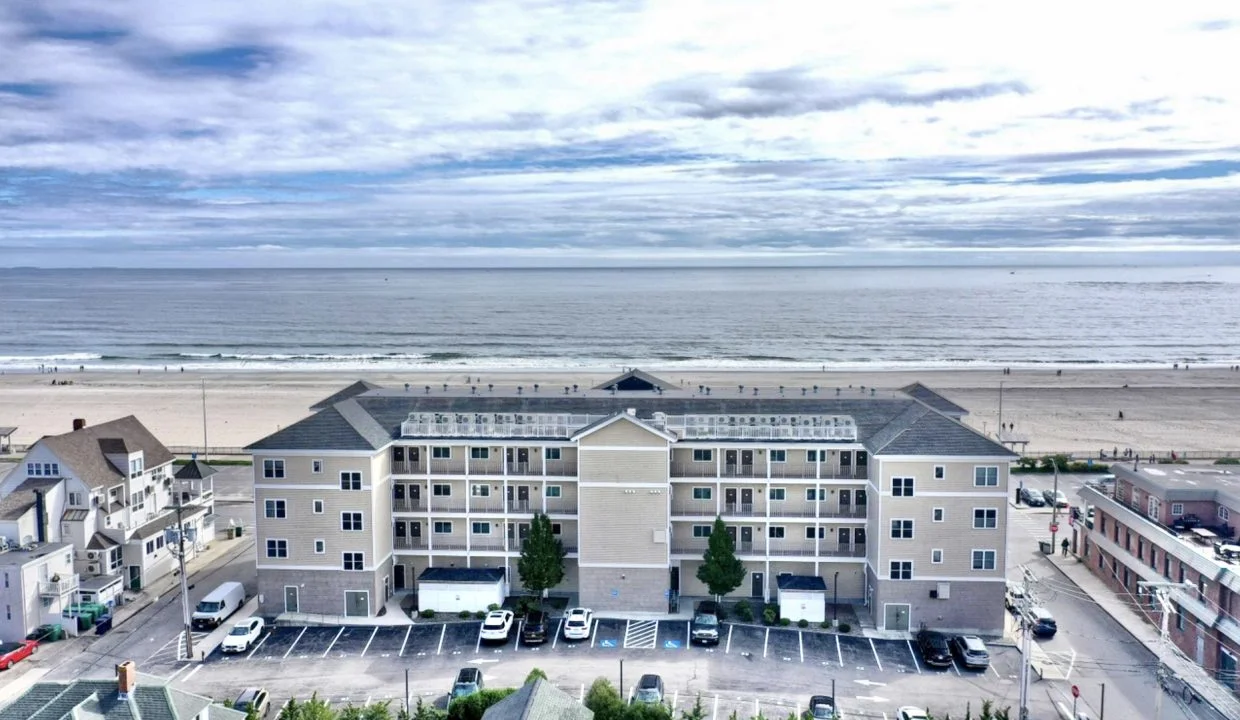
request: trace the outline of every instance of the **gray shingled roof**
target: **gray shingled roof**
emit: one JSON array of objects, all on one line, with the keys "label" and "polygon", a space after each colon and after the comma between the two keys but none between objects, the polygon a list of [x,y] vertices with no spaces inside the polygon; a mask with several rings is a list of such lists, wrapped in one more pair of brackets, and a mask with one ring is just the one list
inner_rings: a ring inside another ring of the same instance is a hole
[{"label": "gray shingled roof", "polygon": [[[678,386],[673,383],[668,382],[646,372],[637,369],[633,369],[622,374],[605,381],[594,387],[595,390],[610,390],[627,380],[634,379],[655,388],[666,390],[678,389]],[[653,392],[647,388],[646,392]]]},{"label": "gray shingled roof", "polygon": [[[904,395],[869,397],[828,397],[824,395],[755,396],[668,394],[614,394],[598,391],[565,395],[549,393],[504,394],[456,392],[432,394],[377,388],[327,408],[250,445],[247,450],[354,450],[372,452],[401,437],[399,428],[412,412],[475,413],[564,413],[608,416],[634,409],[639,419],[650,419],[654,413],[743,415],[812,414],[851,416],[858,429],[858,438],[872,454],[1013,455],[1010,451],[973,430]],[[930,414],[948,424],[925,420]]]},{"label": "gray shingled roof", "polygon": [[111,485],[125,479],[125,475],[107,460],[104,453],[142,450],[146,469],[150,469],[174,460],[172,453],[133,415],[60,435],[43,437],[37,443],[48,448],[87,485],[93,488]]},{"label": "gray shingled roof", "polygon": [[20,484],[8,495],[0,499],[0,520],[17,520],[36,505],[35,490],[44,491],[61,483],[60,478],[30,477]]},{"label": "gray shingled roof", "polygon": [[95,532],[92,536],[86,547],[88,549],[108,549],[121,544],[101,532]]},{"label": "gray shingled roof", "polygon": [[315,411],[321,410],[332,406],[338,403],[369,391],[380,388],[379,386],[364,380],[359,380],[345,388],[310,406],[310,410]]},{"label": "gray shingled roof", "polygon": [[800,591],[818,591],[825,592],[827,588],[824,579],[819,576],[791,575],[777,577],[777,583],[779,590]]},{"label": "gray shingled roof", "polygon": [[219,472],[217,469],[195,457],[176,471],[174,478],[182,480],[191,480],[204,479],[213,476]]},{"label": "gray shingled roof", "polygon": [[106,720],[190,720],[207,709],[209,720],[244,720],[245,714],[222,706],[212,705],[209,698],[160,685],[157,678],[139,674],[137,689],[128,698],[122,699],[118,696],[116,680],[78,680],[67,683],[38,682],[0,711],[0,720],[62,720],[76,709],[80,714],[91,715]]},{"label": "gray shingled roof", "polygon": [[424,569],[418,578],[418,582],[483,583],[494,583],[504,578],[504,570],[497,568],[468,568],[434,567]]},{"label": "gray shingled roof", "polygon": [[953,417],[961,417],[968,414],[967,409],[949,400],[939,393],[918,382],[901,388],[901,391],[946,415]]},{"label": "gray shingled roof", "polygon": [[592,720],[594,713],[574,698],[543,679],[539,678],[532,683],[528,683],[507,697],[494,704],[484,712],[483,720]]}]

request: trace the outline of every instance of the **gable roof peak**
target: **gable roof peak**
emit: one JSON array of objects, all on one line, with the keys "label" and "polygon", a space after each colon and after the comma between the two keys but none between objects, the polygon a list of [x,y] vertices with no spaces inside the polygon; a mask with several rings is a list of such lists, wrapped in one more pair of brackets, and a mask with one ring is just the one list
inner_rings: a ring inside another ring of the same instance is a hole
[{"label": "gable roof peak", "polygon": [[630,368],[620,375],[614,377],[594,387],[595,390],[625,391],[646,391],[650,392],[677,389],[676,385],[636,368]]}]

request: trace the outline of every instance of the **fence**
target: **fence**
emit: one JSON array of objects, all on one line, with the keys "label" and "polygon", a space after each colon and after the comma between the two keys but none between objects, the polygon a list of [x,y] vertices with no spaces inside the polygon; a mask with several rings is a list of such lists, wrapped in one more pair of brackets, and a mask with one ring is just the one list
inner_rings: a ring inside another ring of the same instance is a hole
[{"label": "fence", "polygon": [[[1137,457],[1144,463],[1152,456],[1159,460],[1170,460],[1174,451],[1176,460],[1205,461],[1227,458],[1240,458],[1240,450],[1168,450],[1154,451],[1133,449],[1135,456],[1124,457],[1123,453],[1127,448],[1113,448],[1100,453],[1096,451],[1081,450],[1067,451],[1063,450],[1030,452],[1025,452],[1024,457],[1039,458],[1057,455],[1064,455],[1075,461],[1094,460],[1104,462],[1119,462],[1130,461]],[[1112,450],[1119,450],[1119,457],[1115,457]]]}]

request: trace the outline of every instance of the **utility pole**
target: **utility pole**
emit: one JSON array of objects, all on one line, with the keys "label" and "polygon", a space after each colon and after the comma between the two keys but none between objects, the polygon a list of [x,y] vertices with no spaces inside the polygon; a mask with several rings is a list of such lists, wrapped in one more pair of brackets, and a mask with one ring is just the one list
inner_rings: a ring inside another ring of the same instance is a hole
[{"label": "utility pole", "polygon": [[1004,427],[1003,420],[1003,381],[999,381],[999,400],[998,415],[1000,427],[998,433],[998,437],[1001,443],[1003,439],[1003,431]]},{"label": "utility pole", "polygon": [[1032,671],[1030,664],[1032,629],[1028,610],[1032,605],[1031,598],[1030,581],[1033,573],[1027,568],[1022,565],[1024,595],[1022,603],[1017,606],[1018,615],[1020,619],[1022,633],[1021,640],[1021,657],[1019,695],[1019,720],[1029,720],[1029,711],[1028,706],[1030,678]]},{"label": "utility pole", "polygon": [[205,378],[201,379],[202,397],[203,431],[203,448],[204,462],[209,462],[209,455],[207,441],[207,413],[206,406],[205,383]]},{"label": "utility pole", "polygon": [[1052,555],[1059,551],[1056,540],[1058,525],[1058,512],[1059,508],[1058,503],[1058,485],[1059,481],[1058,462],[1054,456],[1050,457],[1054,472],[1053,481],[1052,512],[1051,527],[1051,551]]},{"label": "utility pole", "polygon": [[[1194,588],[1191,582],[1156,582],[1138,581],[1138,590],[1143,589],[1147,592],[1153,592],[1161,607],[1159,646],[1158,658],[1159,662],[1157,673],[1163,673],[1163,657],[1169,642],[1169,618],[1176,610],[1170,599],[1170,590],[1174,588]],[[1164,692],[1161,681],[1156,691],[1154,720],[1161,720],[1162,704]]]},{"label": "utility pole", "polygon": [[177,521],[178,549],[177,554],[179,567],[186,652],[186,660],[192,660],[194,655],[193,651],[192,622],[188,592],[188,581],[185,564],[185,531],[183,519],[182,495],[179,485],[175,491],[177,495],[175,508]]}]

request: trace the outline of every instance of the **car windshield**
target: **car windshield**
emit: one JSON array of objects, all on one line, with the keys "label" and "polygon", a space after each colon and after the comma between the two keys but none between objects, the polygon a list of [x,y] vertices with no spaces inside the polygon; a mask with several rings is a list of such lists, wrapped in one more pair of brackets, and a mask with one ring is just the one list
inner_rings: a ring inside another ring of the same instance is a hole
[{"label": "car windshield", "polygon": [[202,601],[197,606],[197,611],[207,613],[212,613],[217,612],[220,608],[220,603],[216,602]]},{"label": "car windshield", "polygon": [[834,717],[834,707],[828,702],[823,702],[821,701],[814,705],[813,710],[813,717],[831,719]]},{"label": "car windshield", "polygon": [[699,614],[694,618],[694,622],[701,625],[714,626],[718,625],[718,619],[715,615]]},{"label": "car windshield", "polygon": [[456,696],[466,695],[474,692],[477,688],[474,683],[457,683],[453,689],[453,695]]},{"label": "car windshield", "polygon": [[637,691],[636,696],[637,699],[642,702],[659,702],[661,698],[659,692],[656,688],[642,688]]},{"label": "car windshield", "polygon": [[230,635],[241,636],[248,635],[250,631],[249,626],[245,625],[238,625],[231,630]]}]

